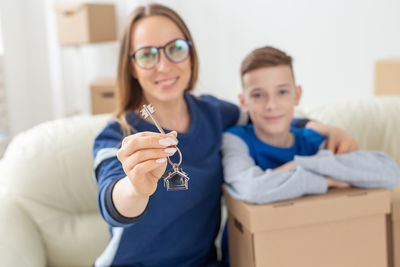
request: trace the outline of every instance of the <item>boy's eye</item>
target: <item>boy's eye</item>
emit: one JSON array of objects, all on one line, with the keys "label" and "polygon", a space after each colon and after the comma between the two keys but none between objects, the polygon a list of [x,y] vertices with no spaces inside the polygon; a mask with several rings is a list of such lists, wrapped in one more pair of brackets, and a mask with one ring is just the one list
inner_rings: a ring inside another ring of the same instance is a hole
[{"label": "boy's eye", "polygon": [[280,91],[279,89],[279,94],[284,95],[288,93],[288,90],[286,89],[281,89]]},{"label": "boy's eye", "polygon": [[255,92],[257,93],[252,93],[251,96],[253,98],[258,98],[262,97],[262,93],[259,93]]}]

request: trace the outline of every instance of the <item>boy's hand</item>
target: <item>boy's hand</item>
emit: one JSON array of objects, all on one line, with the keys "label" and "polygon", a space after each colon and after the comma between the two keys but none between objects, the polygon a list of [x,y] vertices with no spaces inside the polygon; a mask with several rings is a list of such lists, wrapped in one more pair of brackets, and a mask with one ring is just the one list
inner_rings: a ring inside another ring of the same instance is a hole
[{"label": "boy's hand", "polygon": [[328,136],[328,143],[327,148],[333,152],[335,154],[342,154],[352,152],[358,149],[358,142],[351,136],[346,133],[341,129],[336,127],[332,127]]},{"label": "boy's hand", "polygon": [[325,177],[326,183],[327,181],[328,188],[347,188],[351,187],[351,184],[348,183],[340,180],[334,179],[329,177]]},{"label": "boy's hand", "polygon": [[358,149],[358,143],[353,137],[349,135],[341,129],[337,127],[326,125],[322,123],[314,121],[309,121],[306,126],[306,127],[314,130],[323,136],[327,137],[328,141],[327,148],[335,154],[339,154],[348,153],[354,151]]}]

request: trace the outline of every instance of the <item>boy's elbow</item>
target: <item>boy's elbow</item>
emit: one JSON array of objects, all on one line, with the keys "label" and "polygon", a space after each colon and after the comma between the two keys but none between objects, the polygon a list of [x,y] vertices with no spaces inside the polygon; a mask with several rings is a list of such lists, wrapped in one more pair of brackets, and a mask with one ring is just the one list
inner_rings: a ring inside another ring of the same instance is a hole
[{"label": "boy's elbow", "polygon": [[387,176],[383,179],[381,187],[385,189],[390,190],[394,188],[400,184],[400,173],[397,172],[392,175],[389,175]]},{"label": "boy's elbow", "polygon": [[390,157],[387,153],[383,152],[380,152],[379,154],[381,162],[382,162],[381,166],[383,166],[383,170],[382,175],[384,175],[384,179],[383,180],[385,181],[383,187],[386,189],[392,189],[400,184],[400,172],[399,167],[392,157]]},{"label": "boy's elbow", "polygon": [[394,188],[398,186],[400,183],[400,174],[398,174],[393,177],[393,178],[389,180],[385,187],[385,189],[389,189],[389,190]]},{"label": "boy's elbow", "polygon": [[398,166],[397,163],[392,160],[392,164],[391,179],[389,179],[387,187],[388,189],[392,189],[400,184],[400,171]]}]

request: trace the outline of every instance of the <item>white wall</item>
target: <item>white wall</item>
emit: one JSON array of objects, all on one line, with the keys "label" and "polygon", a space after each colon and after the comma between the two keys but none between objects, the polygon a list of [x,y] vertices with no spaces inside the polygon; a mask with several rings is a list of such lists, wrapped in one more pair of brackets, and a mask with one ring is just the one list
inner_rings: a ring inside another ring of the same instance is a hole
[{"label": "white wall", "polygon": [[32,126],[39,122],[53,118],[53,114],[50,82],[48,78],[50,70],[48,60],[47,32],[44,26],[46,17],[44,13],[44,1],[1,0],[1,10],[2,28],[4,51],[4,69],[6,92],[8,104],[9,123],[12,134]]},{"label": "white wall", "polygon": [[4,49],[3,48],[3,38],[1,30],[2,26],[1,17],[0,18],[0,54],[2,57]]},{"label": "white wall", "polygon": [[239,65],[246,54],[255,48],[266,45],[271,45],[282,49],[294,57],[295,72],[298,83],[303,85],[304,94],[302,103],[307,104],[315,102],[368,97],[372,95],[374,80],[374,61],[385,57],[400,57],[400,1],[394,0],[371,1],[349,0],[324,1],[312,0],[301,1],[291,0],[273,1],[269,0],[249,1],[230,1],[226,0],[212,1],[191,1],[183,7],[187,1],[171,1],[165,1],[180,11],[187,21],[198,45],[201,62],[200,91],[207,91],[236,102],[236,94],[240,92]]},{"label": "white wall", "polygon": [[[396,0],[365,1],[353,0],[320,1],[316,0],[284,0],[280,1],[264,0],[243,1],[239,0],[206,0],[198,1],[176,0],[164,0],[163,3],[175,9],[184,18],[193,34],[199,52],[200,62],[200,74],[197,93],[209,93],[236,102],[236,96],[240,89],[238,68],[244,56],[253,49],[265,45],[271,45],[282,49],[294,57],[294,64],[297,81],[304,86],[303,104],[344,99],[364,98],[372,95],[374,79],[374,61],[385,57],[400,57],[400,1]],[[52,7],[56,3],[65,2],[69,0],[2,0],[3,39],[6,61],[6,84],[11,105],[10,120],[14,125],[14,133],[41,121],[79,112],[90,112],[89,85],[92,80],[99,77],[112,77],[116,75],[118,43],[114,42],[76,47],[60,47],[57,43],[54,13]],[[132,9],[139,4],[151,2],[140,0],[118,0],[110,1],[103,0],[95,2],[112,2],[116,4],[119,29]]]}]

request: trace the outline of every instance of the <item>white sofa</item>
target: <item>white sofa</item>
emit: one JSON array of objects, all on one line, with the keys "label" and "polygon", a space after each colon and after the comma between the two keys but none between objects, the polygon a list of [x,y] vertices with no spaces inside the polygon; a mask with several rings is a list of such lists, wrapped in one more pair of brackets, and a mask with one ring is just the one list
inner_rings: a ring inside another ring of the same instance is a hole
[{"label": "white sofa", "polygon": [[[94,138],[109,119],[110,115],[92,116],[88,115],[62,119],[41,124],[19,135],[13,139],[0,163],[0,266],[90,266],[105,247],[109,236],[107,227],[98,212],[97,203],[97,187],[92,175],[93,160],[91,151]],[[400,165],[400,97],[391,96],[348,101],[340,103],[323,104],[300,107],[296,114],[343,128],[358,140],[360,148],[365,149],[383,150],[394,157]]]},{"label": "white sofa", "polygon": [[107,226],[99,214],[97,206],[97,187],[92,175],[93,163],[91,152],[94,138],[104,125],[110,116],[81,116],[46,122],[16,136],[8,147],[0,164],[0,266],[10,267],[27,266],[92,266],[94,260],[101,252],[105,246],[109,237]]}]

